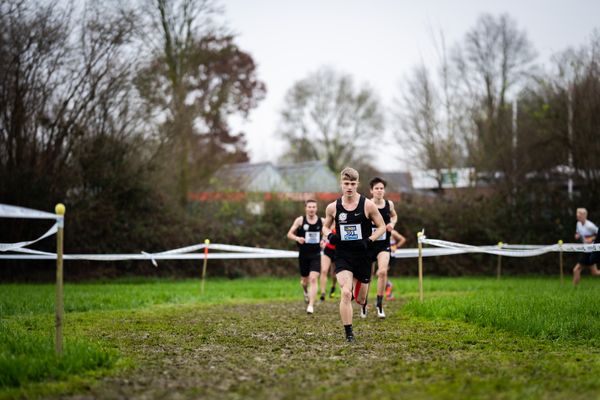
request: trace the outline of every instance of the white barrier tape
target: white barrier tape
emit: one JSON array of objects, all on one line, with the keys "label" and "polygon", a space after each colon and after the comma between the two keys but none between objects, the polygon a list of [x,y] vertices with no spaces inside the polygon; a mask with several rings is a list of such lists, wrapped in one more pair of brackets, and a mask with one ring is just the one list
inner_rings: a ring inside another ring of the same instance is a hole
[{"label": "white barrier tape", "polygon": [[[503,243],[502,247],[504,248],[511,249],[520,250],[525,249],[525,250],[542,248],[543,247],[547,247],[547,245],[531,245],[511,244]],[[494,246],[490,246],[488,247],[492,247]]]},{"label": "white barrier tape", "polygon": [[55,223],[48,231],[41,236],[34,240],[14,243],[0,243],[0,252],[12,251],[16,251],[27,246],[37,242],[56,233],[58,229],[58,223]]},{"label": "white barrier tape", "polygon": [[141,253],[147,257],[147,259],[149,259],[155,267],[158,267],[158,262],[157,264],[156,260],[152,254],[147,253],[143,251]]},{"label": "white barrier tape", "polygon": [[583,252],[587,253],[600,251],[600,243],[588,244],[579,244],[575,243],[546,245],[512,245],[502,244],[502,247],[496,245],[478,246],[467,245],[459,243],[433,239],[426,239],[422,242],[439,248],[452,249],[456,251],[450,254],[471,253],[485,253],[513,257],[529,257],[536,256],[551,252]]},{"label": "white barrier tape", "polygon": [[[288,254],[292,253],[296,254],[298,253],[294,251],[260,248],[254,247],[231,245],[221,244],[209,244],[208,246],[210,250],[217,250],[238,252],[255,253],[271,253],[269,254],[275,253],[279,254],[281,253]],[[203,250],[207,245],[203,244],[199,244],[157,253],[151,253],[154,254],[177,254],[188,253]]]},{"label": "white barrier tape", "polygon": [[9,205],[0,203],[0,218],[17,218],[40,219],[48,219],[55,220],[59,217],[58,215],[42,211],[27,208],[14,206]]},{"label": "white barrier tape", "polygon": [[[141,253],[149,259],[155,267],[159,267],[156,261],[158,255],[168,255],[185,254],[195,252],[199,250],[202,250],[207,247],[210,249],[217,250],[263,254],[267,254],[279,256],[283,258],[290,257],[298,257],[298,252],[280,250],[259,248],[243,246],[216,244],[199,244],[157,253],[149,253],[142,251]],[[200,257],[204,259],[204,256]]]},{"label": "white barrier tape", "polygon": [[32,249],[26,248],[18,248],[20,249],[16,249],[12,250],[12,251],[20,253],[34,254],[45,255],[51,255],[55,257],[56,257],[56,253],[46,252]]},{"label": "white barrier tape", "polygon": [[[63,255],[63,260],[111,261],[140,260],[146,261],[150,258],[148,254],[116,254],[112,255],[94,254],[68,254]],[[298,252],[294,254],[258,253],[209,253],[206,259],[251,259],[274,258],[298,258]],[[55,260],[57,255],[50,253],[46,254],[32,254],[10,255],[4,255],[0,254],[0,260],[5,259],[30,260]],[[152,255],[151,259],[158,260],[200,260],[204,259],[204,254],[197,253],[191,254],[178,254]]]},{"label": "white barrier tape", "polygon": [[[465,252],[459,249],[435,248],[423,248],[422,251],[422,257],[431,257],[461,254]],[[392,257],[397,258],[418,258],[418,248],[408,248],[406,249],[399,249],[392,253]]]},{"label": "white barrier tape", "polygon": [[[509,244],[476,246],[434,239],[427,239],[422,232],[418,239],[424,244],[428,244],[436,247],[422,249],[422,257],[430,257],[471,253],[484,253],[514,257],[529,257],[557,251],[572,252],[587,252],[600,251],[600,244],[580,244],[576,243],[558,244],[548,246],[538,245],[513,245]],[[156,253],[142,252],[138,254],[67,254],[62,257],[67,260],[109,261],[140,260],[149,260],[157,267],[157,260],[185,260],[204,259],[204,254],[194,253],[207,247],[204,243]],[[208,253],[208,259],[247,259],[270,258],[295,258],[299,256],[297,251],[258,248],[254,247],[219,244],[208,244],[209,249],[216,250],[240,252],[236,254],[216,253]],[[0,251],[11,251],[27,254],[15,255],[0,255],[0,259],[19,259],[42,260],[56,259],[57,254],[30,249],[25,247],[57,232],[58,222],[47,232],[39,238],[33,241],[8,244],[0,244]],[[412,249],[398,249],[391,255],[396,258],[418,258],[418,249]]]},{"label": "white barrier tape", "polygon": [[529,249],[513,250],[497,247],[499,246],[475,246],[435,239],[426,239],[424,243],[439,247],[453,249],[459,249],[464,253],[483,253],[506,256],[513,257],[529,257],[536,256],[554,251],[560,251],[557,245],[543,246],[536,249]]},{"label": "white barrier tape", "polygon": [[165,251],[156,253],[147,253],[143,252],[141,253],[148,254],[182,254],[194,252],[201,250],[202,250],[207,246],[204,244],[196,244],[198,245],[193,245],[175,249]]},{"label": "white barrier tape", "polygon": [[568,243],[560,245],[554,245],[563,251],[568,252],[584,252],[588,253],[591,252],[600,251],[600,243],[587,244],[571,243]]},{"label": "white barrier tape", "polygon": [[[199,244],[156,253],[150,253],[142,251],[141,254],[66,254],[62,257],[66,260],[111,261],[140,260],[149,260],[156,268],[158,265],[157,260],[204,259],[204,253],[190,253],[206,248],[206,244]],[[238,254],[216,253],[208,253],[208,259],[231,259],[284,258],[294,258],[298,257],[298,252],[285,250],[267,249],[243,246],[216,244],[209,244],[209,248],[215,250],[235,251]],[[28,253],[25,255],[0,255],[0,259],[14,259],[43,260],[56,259],[56,254],[21,247],[10,250],[21,253]]]},{"label": "white barrier tape", "polygon": [[238,251],[250,253],[273,254],[283,254],[299,256],[297,251],[282,250],[274,249],[269,249],[253,247],[242,246],[219,244],[210,244],[208,249],[212,249],[226,251]]}]

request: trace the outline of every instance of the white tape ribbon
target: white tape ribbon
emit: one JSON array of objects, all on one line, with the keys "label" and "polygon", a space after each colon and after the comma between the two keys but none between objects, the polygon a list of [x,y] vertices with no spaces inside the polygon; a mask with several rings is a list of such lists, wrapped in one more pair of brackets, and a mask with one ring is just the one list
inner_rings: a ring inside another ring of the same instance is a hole
[{"label": "white tape ribbon", "polygon": [[48,231],[38,238],[34,240],[14,243],[0,243],[0,252],[12,251],[16,251],[27,246],[37,242],[49,236],[56,234],[58,227],[58,223],[55,223]]},{"label": "white tape ribbon", "polygon": [[[145,261],[154,259],[155,261],[162,260],[201,260],[205,257],[203,253],[192,253],[190,254],[163,254],[165,255],[156,254],[65,254],[62,259],[67,260],[105,261],[114,261],[137,260]],[[298,252],[290,252],[290,254],[286,253],[276,254],[278,253],[209,253],[206,259],[245,259],[298,258]],[[12,254],[8,255],[0,254],[0,260],[5,259],[36,260],[52,260],[56,259],[56,254],[52,253],[19,251],[31,254]],[[19,249],[23,251],[29,249]]]},{"label": "white tape ribbon", "polygon": [[17,218],[40,219],[47,219],[56,220],[58,216],[55,214],[37,210],[21,207],[13,206],[5,204],[0,204],[0,218]]},{"label": "white tape ribbon", "polygon": [[141,253],[147,257],[152,263],[155,267],[158,267],[158,264],[155,259],[153,255],[149,253],[142,251]]},{"label": "white tape ribbon", "polygon": [[[150,253],[143,251],[139,254],[65,254],[62,259],[67,260],[110,261],[141,260],[150,260],[154,266],[158,266],[157,260],[186,260],[205,259],[205,254],[196,252],[207,247],[205,244],[199,244],[156,253]],[[292,251],[261,248],[220,244],[210,244],[208,247],[212,250],[219,250],[235,252],[236,253],[209,253],[206,259],[250,259],[273,258],[298,258],[298,251]],[[21,247],[10,249],[13,251],[26,254],[12,255],[4,255],[0,254],[0,259],[17,259],[40,260],[56,259],[56,254]]]}]

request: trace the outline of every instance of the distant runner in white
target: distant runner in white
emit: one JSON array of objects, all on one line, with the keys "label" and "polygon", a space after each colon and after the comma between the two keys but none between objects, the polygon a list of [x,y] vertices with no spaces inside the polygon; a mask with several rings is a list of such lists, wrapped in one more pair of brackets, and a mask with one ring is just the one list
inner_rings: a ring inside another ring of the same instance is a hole
[{"label": "distant runner in white", "polygon": [[[581,239],[582,243],[589,244],[594,243],[598,232],[598,227],[591,221],[587,219],[588,211],[584,208],[578,208],[576,211],[576,216],[577,220],[575,237],[576,241]],[[575,286],[580,282],[581,272],[584,266],[589,266],[592,275],[596,276],[600,276],[600,272],[597,267],[598,252],[594,252],[590,253],[583,253],[579,261],[575,266],[573,270],[573,285]]]}]

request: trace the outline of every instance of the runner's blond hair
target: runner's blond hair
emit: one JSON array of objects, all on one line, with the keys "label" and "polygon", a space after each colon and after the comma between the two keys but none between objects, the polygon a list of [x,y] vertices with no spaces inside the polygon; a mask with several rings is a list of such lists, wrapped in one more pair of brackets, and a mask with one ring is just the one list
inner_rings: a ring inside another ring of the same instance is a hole
[{"label": "runner's blond hair", "polygon": [[346,167],[341,171],[340,176],[341,180],[356,181],[360,180],[359,179],[359,172],[354,169],[350,167]]}]

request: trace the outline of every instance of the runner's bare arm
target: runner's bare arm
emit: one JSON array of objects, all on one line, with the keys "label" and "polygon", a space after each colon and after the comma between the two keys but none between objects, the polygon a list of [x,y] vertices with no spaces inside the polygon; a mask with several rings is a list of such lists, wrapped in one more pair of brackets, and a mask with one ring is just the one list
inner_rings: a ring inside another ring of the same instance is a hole
[{"label": "runner's bare arm", "polygon": [[326,237],[323,232],[324,231],[323,229],[325,221],[325,218],[321,218],[320,217],[322,226],[321,233],[320,247],[323,248],[324,248],[326,244]]},{"label": "runner's bare arm", "polygon": [[303,244],[305,239],[296,235],[295,233],[302,223],[302,217],[297,217],[294,221],[287,234],[287,237],[291,240],[295,241],[301,244]]},{"label": "runner's bare arm", "polygon": [[323,223],[323,237],[326,238],[328,237],[329,233],[331,233],[332,227],[335,221],[335,202],[333,202],[328,205],[326,209],[324,222]]},{"label": "runner's bare arm", "polygon": [[390,223],[387,224],[386,229],[388,232],[392,232],[392,231],[395,227],[398,218],[397,214],[395,210],[394,203],[391,201],[389,201],[390,207]]},{"label": "runner's bare arm", "polygon": [[392,230],[391,232],[391,236],[396,240],[396,245],[398,248],[403,246],[405,244],[406,240],[406,238],[398,232],[396,230]]},{"label": "runner's bare arm", "polygon": [[379,237],[383,235],[386,231],[386,226],[382,217],[376,205],[372,201],[367,199],[365,202],[365,213],[366,217],[370,219],[376,225],[376,229],[369,238],[372,241],[376,240]]}]

